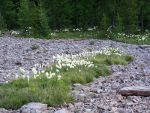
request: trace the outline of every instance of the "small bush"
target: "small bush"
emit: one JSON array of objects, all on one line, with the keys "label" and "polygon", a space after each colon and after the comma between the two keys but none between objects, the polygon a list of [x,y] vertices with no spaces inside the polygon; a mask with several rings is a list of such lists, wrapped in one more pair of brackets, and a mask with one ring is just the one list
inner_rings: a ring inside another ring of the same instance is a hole
[{"label": "small bush", "polygon": [[35,44],[31,46],[31,49],[34,50],[41,48],[39,47],[41,46]]}]

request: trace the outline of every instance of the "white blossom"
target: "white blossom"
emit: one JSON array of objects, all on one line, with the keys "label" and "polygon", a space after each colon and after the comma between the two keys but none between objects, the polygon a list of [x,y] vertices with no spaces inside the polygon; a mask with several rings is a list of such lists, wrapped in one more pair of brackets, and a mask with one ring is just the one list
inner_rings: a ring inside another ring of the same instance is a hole
[{"label": "white blossom", "polygon": [[36,69],[37,68],[32,68],[32,71],[35,76],[38,72]]}]

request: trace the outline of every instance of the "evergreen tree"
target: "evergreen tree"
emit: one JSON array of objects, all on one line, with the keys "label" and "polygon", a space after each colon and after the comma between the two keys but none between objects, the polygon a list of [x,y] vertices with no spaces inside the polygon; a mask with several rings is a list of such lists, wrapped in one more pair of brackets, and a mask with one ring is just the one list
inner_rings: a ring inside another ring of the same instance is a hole
[{"label": "evergreen tree", "polygon": [[150,29],[150,2],[147,2],[147,0],[141,0],[137,1],[138,3],[138,9],[139,23],[140,26],[142,31],[144,31],[146,29]]},{"label": "evergreen tree", "polygon": [[40,24],[41,28],[40,32],[42,32],[40,34],[45,37],[48,36],[49,32],[48,18],[47,17],[46,13],[42,7],[41,5],[40,7]]},{"label": "evergreen tree", "polygon": [[2,30],[6,29],[6,25],[3,17],[0,11],[0,30]]},{"label": "evergreen tree", "polygon": [[101,28],[104,32],[105,31],[108,29],[109,25],[109,20],[105,13],[104,12],[101,22]]},{"label": "evergreen tree", "polygon": [[138,21],[137,10],[137,0],[131,0],[130,3],[129,7],[130,6],[129,10],[130,8],[129,13],[130,11],[129,20],[128,18],[129,22],[128,25],[129,23],[129,26],[131,33],[135,33],[137,30]]},{"label": "evergreen tree", "polygon": [[41,36],[46,37],[48,35],[49,29],[47,17],[46,13],[42,7],[41,4],[37,6],[34,4],[33,3],[32,9],[32,13],[31,17],[32,21],[31,24],[32,22],[33,34],[37,37]]},{"label": "evergreen tree", "polygon": [[116,17],[116,22],[115,31],[120,33],[123,32],[123,21],[120,15],[119,16],[119,12]]},{"label": "evergreen tree", "polygon": [[30,11],[29,6],[29,1],[27,0],[21,0],[20,2],[20,6],[18,16],[18,23],[20,27],[22,30],[23,34],[28,34],[29,33],[28,29],[29,31],[29,27],[31,27]]},{"label": "evergreen tree", "polygon": [[104,38],[108,37],[108,34],[111,33],[106,30],[109,28],[109,20],[105,13],[104,12],[101,20],[101,33],[100,38]]},{"label": "evergreen tree", "polygon": [[38,37],[40,33],[39,34],[40,30],[40,13],[39,6],[37,6],[34,4],[33,3],[31,14],[31,20],[32,30],[33,36],[34,34],[37,38]]},{"label": "evergreen tree", "polygon": [[4,19],[6,23],[8,29],[13,29],[17,27],[16,14],[16,8],[15,10],[13,0],[1,0],[0,3],[0,11],[3,16]]},{"label": "evergreen tree", "polygon": [[128,0],[125,0],[121,1],[121,3],[119,9],[119,13],[121,17],[123,20],[124,31],[127,33],[135,33],[137,29],[138,18],[137,17],[137,1],[135,0],[130,0],[130,3]]}]

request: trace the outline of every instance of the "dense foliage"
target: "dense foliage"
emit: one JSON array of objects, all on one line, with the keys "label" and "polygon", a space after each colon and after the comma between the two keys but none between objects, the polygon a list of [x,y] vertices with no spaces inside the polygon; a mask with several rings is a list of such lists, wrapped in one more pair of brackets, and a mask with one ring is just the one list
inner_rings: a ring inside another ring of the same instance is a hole
[{"label": "dense foliage", "polygon": [[6,28],[9,29],[22,29],[24,33],[27,33],[30,27],[32,28],[32,32],[35,34],[40,34],[45,36],[49,33],[49,28],[53,29],[74,28],[83,28],[83,30],[89,27],[93,27],[97,25],[100,30],[107,30],[111,25],[113,29],[114,30],[118,32],[133,33],[137,33],[138,29],[140,29],[140,31],[144,31],[145,29],[149,29],[150,25],[150,3],[146,0],[40,0],[1,0],[0,3],[0,29]]}]

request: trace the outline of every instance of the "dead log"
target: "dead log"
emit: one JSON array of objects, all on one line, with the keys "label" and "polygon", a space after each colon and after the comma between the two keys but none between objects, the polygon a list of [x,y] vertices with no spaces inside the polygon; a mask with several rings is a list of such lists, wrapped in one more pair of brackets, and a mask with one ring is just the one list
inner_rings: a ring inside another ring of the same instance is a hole
[{"label": "dead log", "polygon": [[119,94],[123,95],[124,96],[150,96],[150,87],[141,87],[137,86],[133,86],[131,87],[125,87],[121,89],[120,88]]},{"label": "dead log", "polygon": [[141,49],[150,48],[150,45],[139,45],[139,46]]}]

